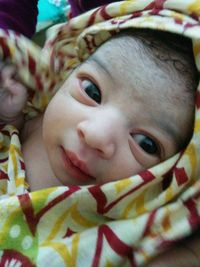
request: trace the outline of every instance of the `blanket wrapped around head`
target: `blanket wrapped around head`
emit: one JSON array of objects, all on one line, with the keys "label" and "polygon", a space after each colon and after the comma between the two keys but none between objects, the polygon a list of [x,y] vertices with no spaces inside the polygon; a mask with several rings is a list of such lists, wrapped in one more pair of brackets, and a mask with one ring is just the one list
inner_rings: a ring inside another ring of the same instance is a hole
[{"label": "blanket wrapped around head", "polygon": [[[101,185],[60,187],[50,188],[30,193],[27,189],[25,168],[17,130],[8,124],[1,127],[0,142],[0,266],[7,266],[12,263],[17,263],[21,266],[128,266],[142,266],[172,243],[191,234],[200,225],[200,88],[198,88],[196,97],[194,129],[192,138],[186,149],[162,163],[139,174],[122,180]],[[87,58],[97,47],[112,35],[125,28],[146,28],[171,32],[183,35],[192,39],[195,60],[198,71],[200,67],[200,0],[131,0],[118,2],[103,6],[72,19],[67,23],[52,28],[48,35],[46,45],[42,50],[23,37],[11,31],[0,31],[0,55],[2,59],[12,62],[18,67],[20,77],[29,89],[29,97],[25,111],[28,117],[33,117],[44,110],[48,102],[62,83],[74,68]]]}]

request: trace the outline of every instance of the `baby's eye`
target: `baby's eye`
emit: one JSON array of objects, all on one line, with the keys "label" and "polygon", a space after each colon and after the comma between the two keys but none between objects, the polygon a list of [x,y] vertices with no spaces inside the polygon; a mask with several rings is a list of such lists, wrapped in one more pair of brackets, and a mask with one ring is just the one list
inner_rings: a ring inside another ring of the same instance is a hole
[{"label": "baby's eye", "polygon": [[101,93],[99,89],[92,81],[85,79],[83,80],[82,80],[81,84],[83,89],[89,97],[95,101],[96,103],[100,104],[101,102]]},{"label": "baby's eye", "polygon": [[159,150],[159,149],[155,141],[154,141],[149,137],[142,134],[134,134],[134,135],[132,134],[133,139],[134,139],[136,143],[137,142],[140,147],[147,153],[151,155],[155,155],[158,154]]}]

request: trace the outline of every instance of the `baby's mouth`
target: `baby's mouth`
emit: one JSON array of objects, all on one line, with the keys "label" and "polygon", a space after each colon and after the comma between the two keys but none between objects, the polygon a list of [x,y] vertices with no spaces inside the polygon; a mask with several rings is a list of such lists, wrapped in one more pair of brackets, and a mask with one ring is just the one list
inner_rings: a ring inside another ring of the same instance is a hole
[{"label": "baby's mouth", "polygon": [[67,150],[66,150],[62,147],[61,146],[62,152],[62,159],[63,157],[64,166],[67,172],[74,178],[80,181],[81,182],[93,182],[94,184],[95,177],[91,176],[91,175],[85,162],[79,159],[79,158],[74,152]]}]

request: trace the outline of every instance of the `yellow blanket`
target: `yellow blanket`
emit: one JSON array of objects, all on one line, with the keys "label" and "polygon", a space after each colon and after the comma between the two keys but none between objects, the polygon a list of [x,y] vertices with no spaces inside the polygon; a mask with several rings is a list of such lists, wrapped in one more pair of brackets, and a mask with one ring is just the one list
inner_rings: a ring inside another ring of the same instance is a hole
[{"label": "yellow blanket", "polygon": [[[197,88],[194,131],[191,141],[185,150],[162,163],[138,175],[119,181],[109,183],[101,186],[95,185],[84,187],[73,186],[52,188],[30,193],[27,190],[25,169],[17,130],[13,127],[6,125],[1,127],[0,140],[0,266],[7,266],[16,262],[22,266],[119,266],[142,266],[172,242],[188,235],[197,228],[200,222],[200,88]],[[44,109],[50,99],[73,68],[83,61],[103,42],[115,31],[127,28],[149,28],[172,32],[190,37],[193,43],[195,60],[198,70],[200,66],[200,0],[131,0],[114,3],[91,11],[73,19],[66,23],[52,28],[48,36],[46,44],[43,50],[34,45],[28,40],[12,32],[0,31],[0,54],[1,58],[10,60],[18,67],[20,76],[30,89],[28,102],[25,111],[29,117],[35,116]]]}]

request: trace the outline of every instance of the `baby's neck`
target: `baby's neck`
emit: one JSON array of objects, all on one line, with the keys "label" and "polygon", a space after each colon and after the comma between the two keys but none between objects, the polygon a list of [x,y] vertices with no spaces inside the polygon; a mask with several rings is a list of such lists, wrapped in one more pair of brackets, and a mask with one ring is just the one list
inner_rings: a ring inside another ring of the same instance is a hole
[{"label": "baby's neck", "polygon": [[26,121],[23,126],[20,132],[20,140],[22,144],[23,147],[23,145],[35,131],[37,131],[42,127],[43,115],[41,115],[33,119]]}]

